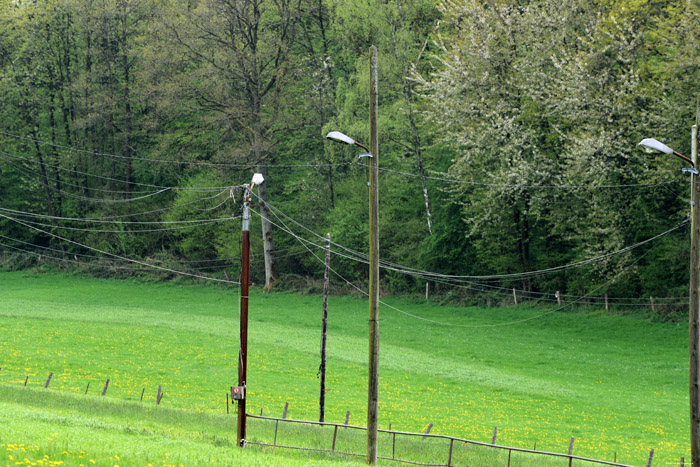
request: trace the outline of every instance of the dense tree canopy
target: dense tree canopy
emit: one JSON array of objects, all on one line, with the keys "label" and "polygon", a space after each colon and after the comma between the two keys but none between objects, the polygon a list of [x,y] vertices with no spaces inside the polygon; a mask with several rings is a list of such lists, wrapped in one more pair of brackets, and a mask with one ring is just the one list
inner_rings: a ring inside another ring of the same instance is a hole
[{"label": "dense tree canopy", "polygon": [[[335,271],[351,282],[366,277],[367,211],[366,168],[353,149],[324,141],[324,133],[338,129],[363,142],[368,134],[368,49],[373,43],[380,50],[381,257],[385,261],[384,284],[389,290],[417,292],[429,281],[446,293],[475,298],[507,296],[514,287],[531,298],[551,297],[555,290],[570,296],[677,297],[686,294],[688,246],[686,231],[688,184],[678,159],[641,153],[636,142],[652,135],[683,153],[690,153],[689,128],[696,120],[700,70],[700,4],[695,0],[542,0],[520,1],[498,0],[189,0],[0,0],[0,242],[6,264],[21,268],[49,257],[110,274],[175,271],[235,280],[238,274],[240,189],[258,171],[268,180],[256,193],[253,279],[262,284],[304,285],[321,276],[317,247],[327,231],[336,243]],[[668,235],[637,245],[669,230]]]}]

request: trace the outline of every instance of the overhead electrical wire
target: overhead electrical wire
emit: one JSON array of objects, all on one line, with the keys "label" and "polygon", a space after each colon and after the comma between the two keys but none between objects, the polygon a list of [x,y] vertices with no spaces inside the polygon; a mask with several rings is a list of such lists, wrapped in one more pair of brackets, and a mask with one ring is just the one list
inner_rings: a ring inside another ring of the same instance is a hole
[{"label": "overhead electrical wire", "polygon": [[147,267],[172,273],[180,275],[224,283],[235,284],[240,284],[239,282],[199,275],[173,269],[152,264],[115,254],[74,241],[64,237],[39,228],[22,221],[0,213],[0,217],[4,218],[15,223],[68,243],[115,258],[134,263]]},{"label": "overhead electrical wire", "polygon": [[[548,311],[531,317],[511,321],[503,323],[481,324],[476,325],[443,322],[427,318],[407,312],[380,300],[379,303],[395,311],[415,319],[438,325],[444,326],[466,328],[490,328],[501,327],[520,324],[542,318],[572,306],[588,298],[588,296],[583,296],[578,300],[572,301]],[[631,264],[603,284],[595,288],[594,291],[598,291],[609,285],[638,262],[654,248],[652,247],[640,256]],[[300,237],[290,230],[276,214],[275,215],[282,226],[275,224],[277,227],[291,235],[305,245],[308,241]],[[331,271],[349,285],[365,295],[370,296],[367,292],[354,284],[329,266],[329,270]],[[314,252],[307,248],[310,254],[320,262],[325,265],[325,261],[318,257]],[[254,210],[251,210],[256,214],[262,218],[261,214]]]},{"label": "overhead electrical wire", "polygon": [[[426,271],[382,260],[379,263],[381,268],[422,278],[455,280],[459,279],[470,280],[482,280],[515,279],[527,278],[576,268],[618,255],[632,250],[666,235],[686,225],[690,220],[684,220],[672,228],[653,237],[615,251],[584,260],[555,267],[518,273],[483,275],[452,275]],[[278,208],[263,200],[259,196],[254,195],[260,202],[273,211],[319,239],[325,241],[325,238],[302,224],[283,212]],[[369,258],[364,253],[358,252],[335,242],[331,242],[332,245],[347,252],[359,261],[367,263]]]},{"label": "overhead electrical wire", "polygon": [[[498,293],[504,296],[509,295],[512,289],[508,289],[488,284],[476,283],[472,281],[466,281],[463,279],[452,279],[448,280],[437,276],[428,276],[424,274],[416,274],[410,271],[402,270],[396,268],[388,267],[380,261],[380,267],[409,275],[431,281],[474,290],[478,290],[483,287],[500,290],[508,290],[508,294],[504,293]],[[618,254],[632,250],[668,234],[680,228],[690,222],[686,220],[678,224],[674,227],[651,238],[609,254],[593,259],[603,259],[614,254]],[[343,253],[338,251],[331,251],[336,256],[343,257],[350,260],[364,263],[368,263],[366,256],[345,247],[335,242],[331,242],[332,245],[340,247],[341,249],[351,251],[355,255]],[[310,232],[320,239],[325,240],[324,238],[304,226],[298,222],[267,203],[265,205],[271,209],[275,216],[281,221],[277,213],[278,212],[292,222]],[[322,245],[316,244],[295,234],[285,227],[271,221],[276,227],[292,235],[301,243],[307,245],[312,245],[318,248],[323,248]],[[589,294],[585,296],[561,295],[560,297],[569,300],[573,299],[577,301],[582,298],[589,300],[598,298],[601,302],[603,298],[594,297]],[[667,298],[659,298],[659,300],[684,300],[684,297],[669,297]],[[584,262],[572,263],[579,267],[583,264],[589,264],[592,260]],[[618,300],[642,300],[638,298],[621,298]],[[553,295],[539,292],[532,292],[533,294],[546,295]],[[625,306],[634,306],[639,304],[631,303],[626,303]],[[520,290],[521,293],[527,294],[530,292]],[[562,268],[556,268],[557,273]],[[471,286],[464,286],[465,283]],[[556,300],[548,299],[553,302]]]},{"label": "overhead electrical wire", "polygon": [[[442,177],[423,175],[386,168],[381,166],[378,171],[414,178],[418,178],[422,177],[428,180],[432,180],[447,183],[493,187],[530,189],[607,189],[662,186],[673,184],[684,181],[681,179],[652,183],[624,184],[590,185],[538,185],[516,184],[490,183]],[[355,164],[364,167],[369,168],[370,166],[361,162],[355,162]]]},{"label": "overhead electrical wire", "polygon": [[0,135],[22,140],[50,146],[70,151],[116,159],[146,161],[144,162],[184,165],[218,167],[236,167],[245,169],[260,166],[271,168],[317,168],[333,166],[345,166],[353,164],[353,162],[312,164],[284,164],[246,163],[223,163],[192,161],[181,161],[140,157],[136,156],[128,156],[111,154],[79,149],[42,140],[18,135],[0,131]]},{"label": "overhead electrical wire", "polygon": [[[223,186],[219,187],[209,186],[211,187],[191,187],[167,186],[130,181],[122,179],[89,173],[58,166],[43,162],[44,166],[70,173],[71,174],[77,174],[112,182],[116,182],[131,185],[143,187],[163,189],[167,188],[179,191],[213,191],[228,188]],[[0,151],[5,157],[0,156],[0,159],[8,161],[8,157],[26,161],[32,163],[39,164],[39,161],[31,158],[20,156],[4,151]],[[105,191],[96,188],[86,187],[87,189],[95,191]],[[116,193],[122,193],[122,191],[112,191]],[[132,190],[124,193],[134,193]]]},{"label": "overhead electrical wire", "polygon": [[[129,194],[152,193],[154,190],[143,190],[139,191],[129,190],[117,190],[92,187],[80,185],[66,181],[64,177],[60,182],[62,186],[68,186],[91,191],[113,194]],[[43,185],[44,181],[43,175],[35,170],[25,167],[20,166],[13,161],[10,161],[7,157],[3,157],[2,154],[9,154],[0,150],[0,160],[5,160],[8,165],[13,167],[21,173],[25,174],[28,172],[34,174],[34,176],[28,176],[32,179]],[[76,174],[92,176],[83,172],[75,171],[68,169],[54,166],[50,164],[44,163],[43,166],[64,171],[68,171],[72,174]],[[131,183],[123,180],[99,176],[94,176],[100,178],[127,184]],[[39,163],[37,161],[22,157],[21,159],[32,162]],[[148,188],[168,188],[170,187],[150,186]]]},{"label": "overhead electrical wire", "polygon": [[[130,217],[153,214],[171,210],[175,207],[181,207],[193,205],[201,201],[204,201],[216,198],[229,191],[231,187],[226,187],[226,189],[214,195],[200,198],[173,206],[165,207],[152,210],[133,213],[127,213],[110,216],[103,216],[92,218],[68,218],[43,214],[25,212],[0,208],[0,210],[6,211],[10,211],[16,215],[59,220],[68,220],[97,222],[103,220],[107,220],[118,219],[124,217]],[[166,221],[153,221],[156,223],[162,223]],[[190,221],[176,221],[179,222],[192,222]],[[127,221],[120,221],[123,223],[127,223]],[[138,222],[142,224],[147,222]]]},{"label": "overhead electrical wire", "polygon": [[[252,164],[222,163],[191,161],[181,161],[145,158],[136,156],[126,156],[90,151],[57,144],[42,140],[18,135],[0,131],[0,135],[50,146],[66,150],[84,153],[99,156],[121,159],[172,164],[202,166],[252,168],[258,166],[262,166],[270,168],[320,168],[332,166],[341,166],[356,165],[365,167],[369,165],[356,161],[337,163],[305,164]],[[537,185],[490,183],[450,178],[416,174],[387,168],[379,168],[380,171],[415,178],[422,177],[428,180],[438,181],[444,183],[464,184],[468,185],[528,189],[601,189],[647,187],[662,186],[677,183],[682,180],[673,180],[664,182],[652,183],[593,185]]]},{"label": "overhead electrical wire", "polygon": [[[135,221],[111,220],[84,218],[78,218],[55,216],[32,213],[10,209],[0,207],[0,211],[10,214],[22,217],[30,217],[63,221],[101,224],[148,225],[170,225],[193,224],[219,222],[232,219],[232,217],[227,217],[207,219],[171,221]],[[53,226],[53,224],[41,224],[44,225]]]},{"label": "overhead electrical wire", "polygon": [[[35,173],[35,180],[53,192],[58,193],[71,198],[89,202],[111,204],[126,203],[140,200],[148,198],[172,190],[167,187],[154,192],[147,192],[148,194],[134,198],[120,199],[97,198],[93,198],[75,194],[58,188],[49,184],[44,183],[40,174]],[[7,162],[17,170],[26,174],[28,172],[35,172],[31,170],[19,167],[15,163]],[[129,193],[129,192],[107,191],[110,193]],[[67,184],[70,186],[76,186],[78,185]]]},{"label": "overhead electrical wire", "polygon": [[38,222],[25,220],[26,223],[36,226],[52,228],[63,230],[77,231],[99,233],[127,233],[131,234],[140,233],[148,233],[170,231],[177,231],[199,227],[206,225],[228,221],[235,219],[237,219],[233,217],[201,221],[196,223],[191,223],[188,225],[181,225],[173,227],[153,228],[145,228],[130,230],[122,230],[114,229],[110,230],[106,229],[101,229],[78,227],[63,226]]}]

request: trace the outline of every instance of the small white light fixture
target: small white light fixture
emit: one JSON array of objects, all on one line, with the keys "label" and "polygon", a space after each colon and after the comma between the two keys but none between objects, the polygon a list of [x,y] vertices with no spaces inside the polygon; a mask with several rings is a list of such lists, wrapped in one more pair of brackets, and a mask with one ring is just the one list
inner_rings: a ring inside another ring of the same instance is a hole
[{"label": "small white light fixture", "polygon": [[260,185],[264,182],[264,178],[262,174],[260,173],[255,173],[253,176],[252,183],[255,185]]},{"label": "small white light fixture", "polygon": [[669,147],[655,139],[651,138],[644,138],[639,144],[639,146],[642,146],[647,152],[651,152],[655,151],[662,152],[668,154],[672,154],[674,151]]},{"label": "small white light fixture", "polygon": [[695,165],[693,161],[689,158],[681,154],[662,143],[655,139],[651,138],[644,138],[639,144],[645,151],[650,152],[656,151],[661,152],[667,154],[672,154],[684,160],[694,167]]},{"label": "small white light fixture", "polygon": [[326,136],[327,139],[330,139],[335,141],[344,143],[350,145],[354,145],[356,144],[355,140],[340,132],[336,131],[331,131],[333,132],[329,132]]},{"label": "small white light fixture", "polygon": [[366,146],[354,140],[348,136],[340,132],[336,131],[332,131],[326,135],[326,138],[334,141],[344,143],[350,145],[355,145],[363,149],[369,153],[372,153]]}]

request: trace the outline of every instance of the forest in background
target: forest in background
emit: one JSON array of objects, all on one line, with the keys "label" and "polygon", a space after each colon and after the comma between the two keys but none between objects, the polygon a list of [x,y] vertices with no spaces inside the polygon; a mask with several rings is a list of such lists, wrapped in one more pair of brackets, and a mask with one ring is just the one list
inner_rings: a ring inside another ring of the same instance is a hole
[{"label": "forest in background", "polygon": [[0,247],[5,268],[27,268],[52,258],[110,276],[153,274],[166,279],[178,272],[236,281],[239,267],[241,186],[259,171],[267,181],[256,190],[252,235],[252,281],[267,287],[304,287],[323,276],[322,251],[322,236],[329,232],[334,243],[333,269],[346,280],[362,285],[368,270],[361,257],[367,246],[367,168],[355,149],[324,140],[325,133],[336,129],[363,143],[368,136],[369,46],[379,48],[380,251],[383,289],[396,293],[422,293],[427,280],[442,293],[468,300],[512,299],[512,287],[527,298],[548,298],[557,290],[565,296],[653,297],[681,303],[687,294],[689,176],[680,172],[684,162],[671,156],[643,153],[636,144],[643,138],[654,137],[689,156],[691,125],[696,124],[700,74],[700,3],[696,0],[349,0],[0,0]]}]

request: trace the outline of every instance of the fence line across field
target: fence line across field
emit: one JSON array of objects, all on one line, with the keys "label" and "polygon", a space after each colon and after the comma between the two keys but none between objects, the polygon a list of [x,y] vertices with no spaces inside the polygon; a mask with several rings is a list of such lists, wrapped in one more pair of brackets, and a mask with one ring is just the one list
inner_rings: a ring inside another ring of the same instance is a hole
[{"label": "fence line across field", "polygon": [[[464,439],[450,436],[425,433],[415,433],[392,430],[378,429],[379,433],[389,434],[393,436],[392,451],[392,457],[378,456],[379,459],[425,466],[436,466],[453,467],[453,452],[455,443],[489,448],[508,452],[508,460],[506,465],[510,466],[512,452],[568,459],[570,467],[573,461],[587,462],[592,464],[622,467],[634,467],[627,464],[613,462],[589,458],[568,454],[558,453],[506,446]],[[348,452],[336,450],[336,442],[339,429],[345,429],[367,431],[366,427],[335,423],[289,419],[248,414],[249,418],[275,422],[275,435],[272,443],[257,441],[246,440],[246,444],[265,446],[277,448],[311,451],[326,452],[334,454],[363,457],[365,453]],[[449,451],[447,455],[447,463],[427,463],[397,458],[395,455],[396,435],[410,437],[449,440]],[[278,428],[280,423],[333,427],[333,437],[330,449],[282,445],[277,443]]]},{"label": "fence line across field", "polygon": [[[429,434],[434,424],[430,423],[424,433],[417,433],[391,430],[391,423],[388,430],[378,428],[378,433],[392,435],[392,457],[378,456],[379,459],[423,466],[430,466],[455,467],[453,460],[454,442],[465,445],[465,450],[471,446],[479,446],[500,451],[507,451],[508,455],[507,461],[502,464],[511,467],[511,454],[519,453],[568,459],[568,466],[572,467],[573,461],[585,462],[593,464],[621,467],[634,467],[627,464],[607,461],[573,455],[574,437],[570,441],[568,454],[536,450],[537,442],[534,449],[521,448],[495,444],[498,430],[495,426],[491,443],[471,440],[445,435]],[[364,457],[366,453],[341,451],[336,449],[336,442],[338,437],[339,429],[367,431],[366,427],[349,425],[350,411],[346,412],[345,424],[337,423],[289,419],[287,417],[289,403],[286,401],[282,418],[263,416],[263,409],[259,410],[261,415],[247,414],[248,418],[275,422],[273,443],[245,439],[246,444],[265,446],[304,451],[312,451],[359,457]],[[449,440],[449,450],[447,463],[438,463],[422,462],[396,457],[396,436],[425,439]],[[316,447],[290,446],[277,443],[280,422],[294,424],[333,428],[333,436],[331,448],[327,449]],[[156,399],[156,405],[160,405],[164,392],[159,384]],[[654,448],[649,454],[646,466],[651,467],[654,455]],[[50,372],[43,389],[48,389],[54,373]],[[107,378],[101,396],[105,396],[111,381]],[[229,414],[229,399],[227,391],[226,398],[226,413]],[[24,386],[27,386],[30,375],[25,375]],[[142,402],[146,388],[144,387],[141,393],[140,401]],[[84,394],[87,394],[90,386],[88,381]],[[686,460],[682,457],[679,465],[683,466]]]}]

